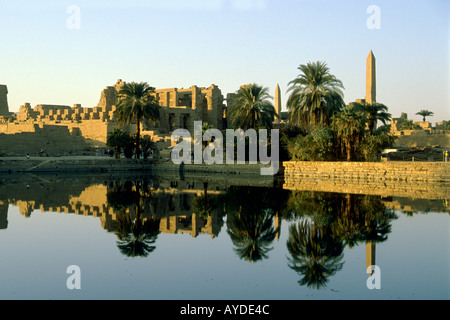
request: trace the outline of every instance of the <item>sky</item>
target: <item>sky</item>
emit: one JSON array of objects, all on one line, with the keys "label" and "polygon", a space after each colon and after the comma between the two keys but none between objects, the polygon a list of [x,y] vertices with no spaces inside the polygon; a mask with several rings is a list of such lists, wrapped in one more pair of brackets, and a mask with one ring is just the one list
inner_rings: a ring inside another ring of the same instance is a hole
[{"label": "sky", "polygon": [[405,111],[410,119],[421,120],[415,113],[423,109],[434,111],[434,116],[426,119],[433,123],[450,119],[449,0],[323,0],[313,1],[291,0],[132,0],[125,1],[49,0],[0,0],[0,83],[8,86],[8,102],[10,111],[17,112],[26,101],[32,105],[45,104],[96,106],[102,90],[121,79],[127,82],[146,82],[158,89],[169,88],[208,87],[212,84],[218,85],[224,95],[237,91],[242,84],[255,83],[268,88],[273,97],[278,82],[282,92],[283,111],[288,97],[289,82],[299,75],[298,67],[309,62],[322,61],[326,63],[330,72],[344,83],[344,100],[348,103],[365,97],[366,59],[371,49],[376,57],[377,71],[377,102],[387,105],[393,117],[398,117]]}]

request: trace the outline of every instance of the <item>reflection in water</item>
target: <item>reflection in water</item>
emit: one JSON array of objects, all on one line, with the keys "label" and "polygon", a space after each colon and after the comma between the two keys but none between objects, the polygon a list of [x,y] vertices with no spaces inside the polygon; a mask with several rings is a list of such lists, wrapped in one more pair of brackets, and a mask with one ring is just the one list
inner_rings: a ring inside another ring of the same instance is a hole
[{"label": "reflection in water", "polygon": [[186,233],[195,238],[200,234],[208,234],[213,238],[217,237],[225,224],[227,234],[230,238],[237,258],[250,262],[261,262],[270,258],[270,253],[280,236],[282,220],[288,223],[286,239],[287,266],[299,275],[298,284],[315,289],[324,288],[331,277],[342,269],[344,262],[344,249],[361,245],[366,245],[366,267],[376,264],[375,254],[376,244],[386,241],[391,231],[391,224],[397,217],[395,210],[405,210],[409,212],[426,212],[431,210],[435,212],[449,212],[443,201],[430,202],[424,199],[415,203],[407,199],[384,199],[374,195],[358,195],[352,194],[285,190],[276,187],[239,185],[233,180],[225,182],[183,176],[184,180],[149,176],[115,178],[108,176],[92,181],[66,180],[46,182],[41,178],[35,183],[22,183],[0,184],[0,230],[8,227],[8,206],[13,203],[24,217],[30,217],[34,210],[71,213],[94,216],[100,219],[103,228],[117,236],[116,244],[119,251],[127,257],[147,257],[157,249],[158,236],[162,233],[169,234]]},{"label": "reflection in water", "polygon": [[[134,185],[129,180],[123,184],[116,185],[109,189],[107,193],[108,202],[117,214],[115,232],[118,238],[117,245],[121,253],[129,257],[146,257],[157,247],[153,245],[155,243],[159,233],[160,219],[155,217],[143,218],[141,213],[142,211],[143,198],[151,196],[151,193],[147,186],[145,180],[143,189],[141,185],[141,181],[137,181]],[[134,206],[134,216],[132,213]]]},{"label": "reflection in water", "polygon": [[388,209],[377,196],[313,192],[292,192],[286,208],[289,218],[293,219],[298,218],[303,219],[296,225],[291,226],[287,246],[292,258],[290,262],[290,267],[305,277],[298,283],[319,289],[324,286],[328,278],[342,268],[342,251],[345,246],[351,248],[361,243],[367,243],[367,267],[375,264],[375,244],[386,241],[388,235],[391,231],[391,222],[397,217],[392,209]]},{"label": "reflection in water", "polygon": [[226,207],[227,217],[227,231],[235,247],[235,252],[240,258],[250,262],[256,262],[268,258],[268,252],[272,249],[271,244],[278,235],[280,230],[279,226],[274,226],[277,216],[284,205],[284,199],[287,193],[282,190],[264,188],[246,187],[230,187],[224,199]]},{"label": "reflection in water", "polygon": [[334,237],[330,228],[326,226],[320,226],[305,219],[297,224],[291,225],[289,229],[289,237],[287,241],[287,248],[292,257],[287,259],[289,260],[289,267],[304,277],[298,281],[299,284],[318,289],[325,286],[329,277],[333,275],[342,268],[343,262],[342,263],[344,245],[342,241]]}]

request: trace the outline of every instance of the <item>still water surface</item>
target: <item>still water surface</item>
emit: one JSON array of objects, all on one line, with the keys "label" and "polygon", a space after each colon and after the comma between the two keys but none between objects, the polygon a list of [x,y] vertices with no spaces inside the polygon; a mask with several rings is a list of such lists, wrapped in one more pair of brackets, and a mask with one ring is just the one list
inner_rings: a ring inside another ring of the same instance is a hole
[{"label": "still water surface", "polygon": [[[376,196],[284,190],[264,182],[253,182],[246,179],[218,179],[194,177],[116,177],[105,175],[85,177],[63,177],[24,176],[3,179],[0,188],[0,299],[107,299],[226,300],[245,299],[250,300],[361,299],[450,299],[449,262],[449,208],[444,199],[381,198]],[[68,278],[67,268],[72,265],[80,266],[80,290],[69,290],[66,283]],[[381,289],[368,289],[368,265],[376,265],[380,268],[371,283],[379,282]]]}]

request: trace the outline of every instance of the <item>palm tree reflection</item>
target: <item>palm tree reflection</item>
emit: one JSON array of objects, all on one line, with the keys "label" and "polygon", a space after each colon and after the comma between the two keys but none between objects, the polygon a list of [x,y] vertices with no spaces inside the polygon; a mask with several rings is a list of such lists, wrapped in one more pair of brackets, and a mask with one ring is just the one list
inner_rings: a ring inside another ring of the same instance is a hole
[{"label": "palm tree reflection", "polygon": [[333,275],[338,271],[342,269],[343,263],[343,252],[344,246],[343,242],[334,238],[329,227],[319,227],[315,223],[304,220],[289,227],[289,237],[287,241],[287,248],[292,257],[288,259],[290,268],[304,276],[297,282],[301,285],[306,285],[315,289],[319,289],[326,286],[329,277]]},{"label": "palm tree reflection", "polygon": [[146,257],[155,250],[156,246],[154,246],[159,233],[159,227],[160,223],[159,219],[151,218],[143,219],[138,213],[134,219],[129,213],[122,212],[117,215],[117,227],[116,234],[118,238],[117,245],[121,253],[129,257]]},{"label": "palm tree reflection", "polygon": [[146,257],[155,250],[154,244],[160,232],[160,219],[153,217],[143,217],[142,213],[144,205],[144,200],[152,196],[146,182],[142,183],[139,181],[135,183],[128,181],[122,184],[119,184],[108,190],[107,198],[109,203],[117,213],[115,234],[118,238],[117,242],[117,246],[120,252],[128,257]]},{"label": "palm tree reflection", "polygon": [[227,215],[227,231],[234,246],[234,250],[240,258],[250,262],[256,262],[268,258],[268,252],[272,250],[271,244],[274,240],[279,232],[279,227],[274,228],[274,218],[284,204],[284,192],[264,188],[252,187],[232,187],[227,192],[225,199]]},{"label": "palm tree reflection", "polygon": [[256,262],[263,259],[266,259],[269,251],[272,250],[271,244],[275,238],[278,230],[275,230],[273,226],[274,220],[274,215],[272,209],[267,209],[260,212],[250,212],[242,211],[242,207],[238,212],[229,213],[227,222],[228,228],[228,233],[232,241],[235,246],[234,250],[241,259],[252,262]]},{"label": "palm tree reflection", "polygon": [[218,202],[217,199],[211,199],[208,195],[208,182],[203,182],[203,194],[201,195],[196,195],[192,203],[192,208],[197,215],[205,219],[211,215],[217,208],[219,204],[219,200]]}]

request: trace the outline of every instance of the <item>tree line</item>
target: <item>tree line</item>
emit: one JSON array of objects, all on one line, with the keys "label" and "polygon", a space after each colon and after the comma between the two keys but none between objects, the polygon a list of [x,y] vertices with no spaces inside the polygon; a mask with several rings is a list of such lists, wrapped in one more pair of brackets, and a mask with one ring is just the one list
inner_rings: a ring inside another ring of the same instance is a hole
[{"label": "tree line", "polygon": [[[381,103],[353,102],[347,105],[344,103],[343,83],[332,74],[325,63],[318,61],[300,65],[298,69],[301,73],[289,83],[287,105],[289,117],[289,123],[280,125],[282,160],[341,161],[375,161],[382,150],[391,146],[395,139],[389,134],[390,128],[387,124],[391,117],[387,106]],[[119,125],[136,123],[136,134],[132,136],[120,129],[116,129],[109,135],[107,144],[119,154],[122,149],[129,158],[134,153],[138,159],[143,150],[151,147],[152,143],[140,138],[140,122],[145,121],[159,121],[159,105],[154,96],[154,88],[144,82],[138,83],[126,83],[119,93],[119,100],[115,114]],[[228,125],[235,129],[272,129],[276,118],[280,118],[275,109],[267,87],[254,83],[240,87],[227,109],[227,117]],[[378,122],[383,126],[377,127]]]}]

